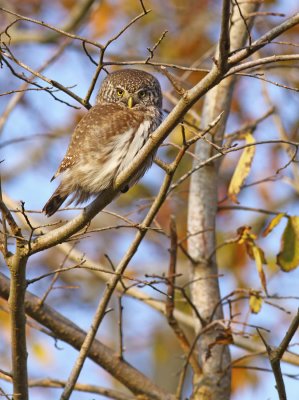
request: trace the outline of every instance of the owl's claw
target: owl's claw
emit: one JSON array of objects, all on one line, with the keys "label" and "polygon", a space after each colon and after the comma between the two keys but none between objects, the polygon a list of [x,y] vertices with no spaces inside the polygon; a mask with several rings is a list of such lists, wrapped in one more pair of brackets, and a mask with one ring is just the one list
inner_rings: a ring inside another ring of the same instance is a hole
[{"label": "owl's claw", "polygon": [[123,193],[126,193],[129,189],[129,185],[125,185],[127,186],[123,186],[125,187],[120,190],[122,194]]}]

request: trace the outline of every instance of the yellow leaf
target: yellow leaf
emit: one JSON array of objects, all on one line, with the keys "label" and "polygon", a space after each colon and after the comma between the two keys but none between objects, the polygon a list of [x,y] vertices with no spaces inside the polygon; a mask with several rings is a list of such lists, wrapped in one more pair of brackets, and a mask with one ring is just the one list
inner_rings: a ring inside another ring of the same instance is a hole
[{"label": "yellow leaf", "polygon": [[240,244],[248,242],[251,242],[257,238],[257,236],[251,232],[252,227],[247,225],[243,226],[242,226],[237,229],[237,233],[239,237],[237,243]]},{"label": "yellow leaf", "polygon": [[255,239],[257,239],[257,236],[253,233],[251,231],[252,227],[247,225],[238,228],[237,232],[239,236],[237,243],[240,244],[245,244],[247,254],[248,254],[251,259],[254,259],[254,254],[253,256],[252,248],[255,244]]},{"label": "yellow leaf", "polygon": [[283,271],[287,272],[296,268],[299,264],[299,216],[293,216],[288,219],[288,222],[282,236],[281,247],[279,254],[277,256],[277,263]]},{"label": "yellow leaf", "polygon": [[263,269],[263,264],[267,263],[266,262],[265,257],[263,250],[254,244],[252,244],[251,251],[252,249],[252,254],[255,261],[257,270],[259,275],[262,286],[265,292],[267,293],[266,280],[266,278]]},{"label": "yellow leaf", "polygon": [[281,220],[285,215],[284,213],[280,213],[274,217],[268,224],[262,234],[263,237],[265,237],[270,233],[271,233],[274,228],[279,224]]},{"label": "yellow leaf", "polygon": [[239,244],[244,244],[247,252],[248,256],[255,261],[257,270],[259,275],[262,286],[265,292],[267,293],[266,278],[263,269],[263,264],[267,264],[264,253],[262,249],[256,245],[255,240],[257,238],[255,234],[251,233],[251,226],[243,226],[238,228],[237,232],[239,236],[237,242]]},{"label": "yellow leaf", "polygon": [[52,360],[52,354],[41,344],[37,342],[36,342],[32,344],[31,349],[32,354],[41,362],[42,362],[45,364],[47,364],[51,362]]},{"label": "yellow leaf", "polygon": [[262,306],[263,300],[257,293],[255,293],[250,295],[249,304],[251,312],[256,314],[260,311]]},{"label": "yellow leaf", "polygon": [[255,140],[251,133],[249,132],[245,134],[245,138],[246,144],[251,145],[245,148],[239,160],[235,170],[228,189],[228,196],[233,202],[238,203],[237,196],[239,193],[244,182],[248,175],[250,171],[253,159],[255,152],[255,145],[254,147]]}]

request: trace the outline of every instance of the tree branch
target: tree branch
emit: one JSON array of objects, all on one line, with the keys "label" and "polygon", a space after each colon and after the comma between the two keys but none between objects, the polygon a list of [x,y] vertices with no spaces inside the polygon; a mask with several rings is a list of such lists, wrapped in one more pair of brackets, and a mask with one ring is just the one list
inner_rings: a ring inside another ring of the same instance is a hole
[{"label": "tree branch", "polygon": [[268,354],[269,359],[276,383],[276,387],[280,400],[287,400],[286,392],[282,374],[280,364],[283,355],[287,350],[289,344],[296,332],[299,326],[299,308],[296,315],[293,319],[290,326],[283,339],[278,347],[272,347],[268,345],[266,341],[262,335],[259,329],[257,329],[259,335],[264,344]]},{"label": "tree branch", "polygon": [[32,42],[32,41],[41,43],[52,42],[56,40],[59,35],[62,35],[76,40],[80,40],[100,48],[103,46],[97,42],[89,40],[74,34],[69,33],[68,31],[73,31],[82,21],[92,6],[95,2],[95,0],[85,0],[78,3],[74,10],[70,13],[70,17],[63,27],[64,28],[59,29],[54,26],[38,20],[24,16],[7,9],[0,7],[0,11],[1,10],[11,15],[16,16],[20,20],[30,22],[36,24],[54,31],[49,34],[43,34],[40,32],[34,32],[26,30],[20,30],[14,31],[13,37],[9,40],[13,44]]},{"label": "tree branch", "polygon": [[[75,390],[81,392],[97,394],[103,396],[106,398],[117,400],[136,400],[136,397],[130,395],[126,393],[122,393],[119,391],[90,384],[83,384],[79,383],[75,385]],[[65,382],[61,380],[57,379],[52,379],[47,378],[43,379],[30,379],[27,386],[32,387],[55,388],[62,388],[65,386]],[[0,371],[0,378],[10,382],[12,378],[7,375],[2,375],[2,371]],[[10,397],[7,397],[8,400],[11,400]]]},{"label": "tree branch", "polygon": [[266,45],[270,43],[274,39],[286,31],[297,25],[299,22],[299,12],[279,25],[275,27],[266,33],[257,40],[253,42],[251,46],[241,49],[234,50],[234,54],[228,59],[229,67],[235,66],[239,62],[247,58]]},{"label": "tree branch", "polygon": [[[201,120],[201,126],[206,126],[218,115],[223,112],[221,122],[207,135],[208,141],[197,143],[195,150],[195,156],[193,164],[193,170],[200,165],[200,169],[192,173],[189,192],[188,215],[188,231],[191,235],[188,240],[188,247],[189,253],[194,261],[191,266],[192,270],[192,283],[190,287],[193,303],[204,320],[210,321],[212,316],[216,320],[224,319],[221,307],[217,307],[217,313],[213,314],[215,306],[221,298],[218,280],[218,272],[215,257],[209,258],[216,246],[215,225],[217,206],[218,173],[219,163],[212,157],[221,157],[223,153],[221,149],[226,122],[229,114],[232,95],[235,79],[231,77],[220,83],[207,94],[204,101]],[[230,398],[230,356],[227,343],[215,345],[219,331],[210,329],[203,332],[198,341],[200,362],[203,372],[202,377],[194,383],[196,396],[200,398],[205,396],[212,400],[226,400]],[[232,18],[232,26],[230,32],[231,45],[232,51],[245,45],[248,33],[238,7],[234,7]],[[244,16],[257,9],[257,4],[245,2],[240,7]],[[201,321],[194,316],[194,323],[197,333],[200,329]],[[219,50],[223,44],[219,43]],[[225,335],[225,331],[219,335]],[[215,150],[214,146],[220,150]],[[210,163],[206,162],[210,159]]]},{"label": "tree branch", "polygon": [[225,73],[227,69],[228,57],[230,50],[230,35],[229,30],[230,26],[230,8],[231,0],[223,0],[222,5],[222,9],[221,30],[219,42],[219,55],[217,65],[221,73]]},{"label": "tree branch", "polygon": [[[167,393],[155,385],[145,376],[126,362],[119,359],[118,355],[111,350],[96,339],[95,339],[89,351],[89,358],[109,372],[112,376],[126,386],[136,395],[153,396],[153,400],[175,400],[173,396]],[[41,305],[41,299],[27,291],[24,304],[26,312],[29,316],[53,332],[57,338],[69,344],[76,349],[80,349],[84,340],[86,333],[75,324],[50,307],[45,303]],[[9,291],[10,283],[9,279],[0,272],[0,296],[7,300],[9,295]]]},{"label": "tree branch", "polygon": [[26,334],[26,320],[24,304],[24,299],[26,288],[26,273],[27,253],[24,239],[20,228],[15,221],[10,212],[2,200],[2,195],[1,193],[0,207],[3,217],[8,223],[12,232],[16,239],[16,250],[14,254],[4,249],[4,256],[11,273],[10,290],[9,300],[10,312],[11,349],[13,380],[13,389],[14,395],[26,400],[28,399],[27,357]]},{"label": "tree branch", "polygon": [[[78,216],[63,226],[54,230],[35,240],[32,246],[31,254],[38,252],[62,242],[81,229],[101,210],[112,201],[122,186],[135,174],[150,152],[155,151],[172,130],[181,120],[183,115],[205,94],[216,85],[224,78],[215,65],[208,74],[196,85],[191,89],[185,93],[183,97],[164,121],[151,137],[140,152],[130,167],[117,177],[114,187],[109,189],[93,202]],[[295,25],[299,22],[299,13],[294,16],[277,27],[271,30],[257,41],[253,43],[252,48],[240,50],[234,55],[230,57],[229,62],[230,67],[234,65],[267,44],[272,39]],[[54,85],[53,80],[48,82]],[[77,100],[82,104],[82,99]],[[56,87],[60,89],[61,85]]]},{"label": "tree branch", "polygon": [[11,324],[12,369],[13,373],[13,391],[15,398],[20,398],[23,400],[28,400],[28,386],[27,363],[26,328],[26,321],[24,301],[26,289],[26,268],[27,258],[25,254],[23,245],[19,242],[17,245],[17,249],[15,254],[7,259],[8,264],[11,274],[9,301]]},{"label": "tree branch", "polygon": [[[130,247],[115,270],[115,274],[109,280],[97,309],[90,329],[81,347],[79,355],[70,375],[61,397],[61,400],[68,400],[71,394],[75,384],[78,378],[83,365],[101,322],[105,314],[108,303],[128,264],[136,252],[140,244],[147,232],[147,229],[139,229]],[[167,193],[171,183],[174,174],[184,154],[185,150],[184,148],[178,154],[166,174],[158,194],[155,199],[147,215],[140,226],[146,227],[150,226],[160,208],[167,196]]]},{"label": "tree branch", "polygon": [[282,55],[274,55],[247,62],[246,63],[242,63],[230,69],[228,73],[226,75],[227,77],[239,72],[244,71],[244,70],[254,68],[263,65],[271,63],[276,63],[282,61],[282,62],[289,61],[295,61],[299,60],[299,54],[286,54]]}]

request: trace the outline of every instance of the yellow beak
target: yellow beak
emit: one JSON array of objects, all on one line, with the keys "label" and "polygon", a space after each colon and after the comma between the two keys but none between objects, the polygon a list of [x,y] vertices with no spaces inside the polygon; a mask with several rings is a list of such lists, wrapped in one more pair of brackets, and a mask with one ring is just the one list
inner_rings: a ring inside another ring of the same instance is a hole
[{"label": "yellow beak", "polygon": [[128,99],[128,108],[132,108],[134,104],[133,99],[133,98],[131,95]]}]

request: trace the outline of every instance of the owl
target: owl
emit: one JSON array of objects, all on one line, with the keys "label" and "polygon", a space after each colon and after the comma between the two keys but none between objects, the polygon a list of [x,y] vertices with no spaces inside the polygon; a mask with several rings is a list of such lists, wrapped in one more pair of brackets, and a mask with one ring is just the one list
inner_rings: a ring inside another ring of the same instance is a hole
[{"label": "owl", "polygon": [[[48,216],[52,216],[69,196],[68,204],[73,202],[77,205],[88,200],[91,196],[98,195],[106,189],[112,186],[116,178],[124,169],[130,165],[153,131],[158,127],[162,120],[162,96],[160,84],[154,76],[141,70],[131,69],[125,69],[111,73],[104,79],[96,99],[96,103],[84,116],[75,129],[65,156],[51,181],[60,175],[62,181],[42,210]],[[141,178],[152,163],[154,154],[150,154],[138,171],[127,185],[121,189],[122,193],[126,191]]]}]

